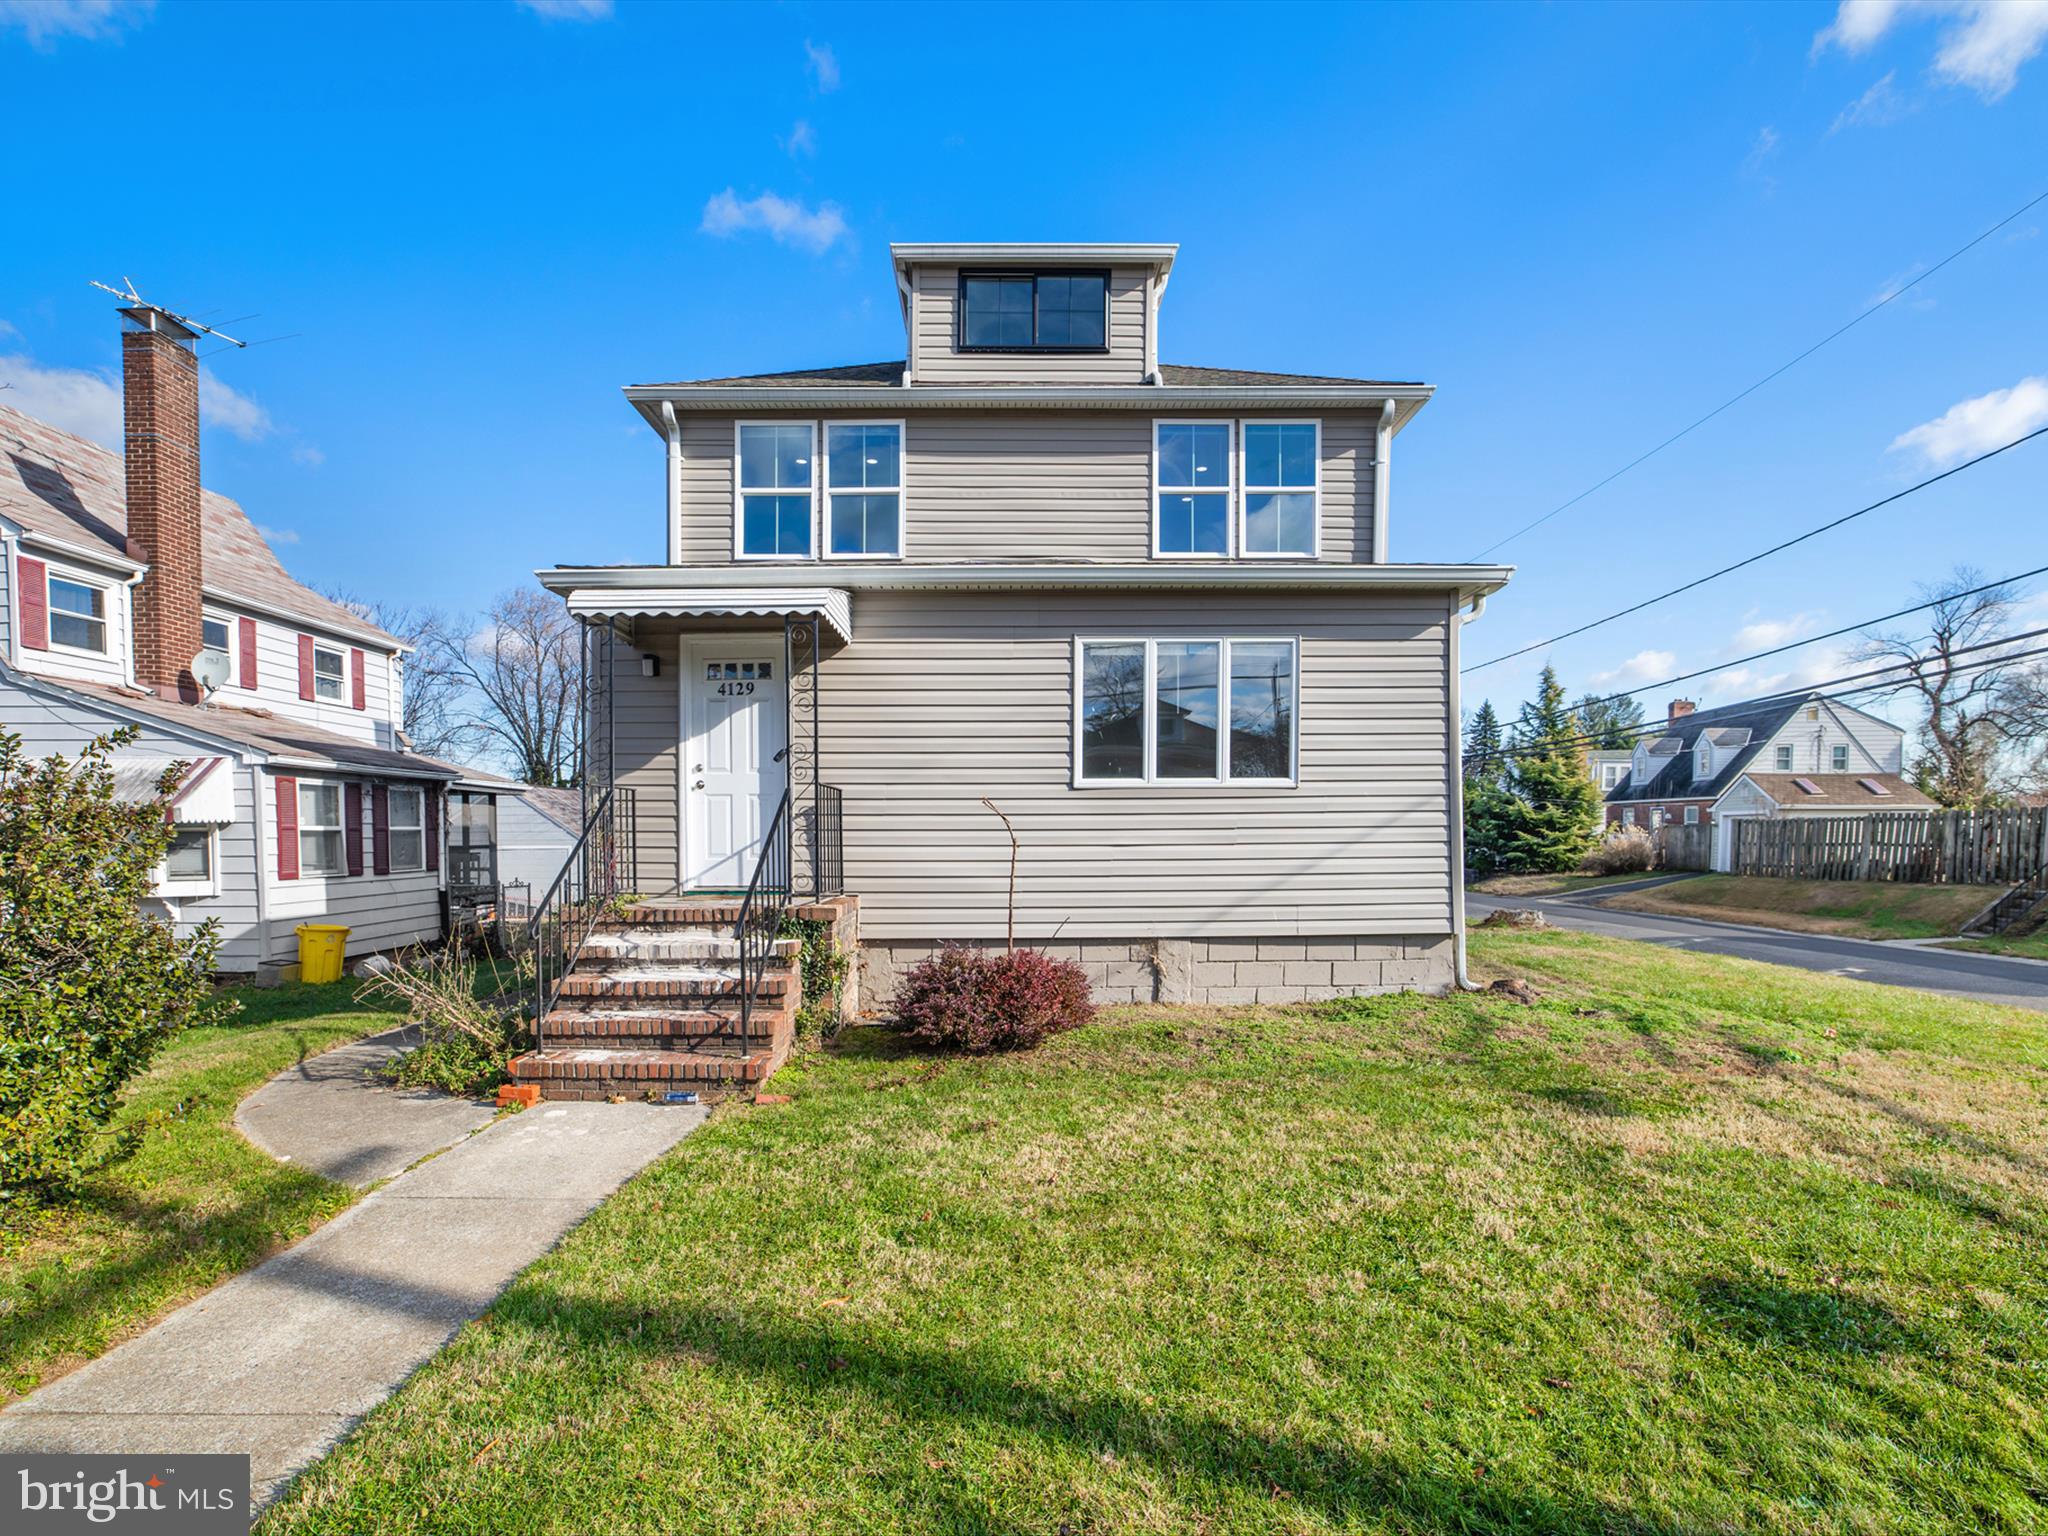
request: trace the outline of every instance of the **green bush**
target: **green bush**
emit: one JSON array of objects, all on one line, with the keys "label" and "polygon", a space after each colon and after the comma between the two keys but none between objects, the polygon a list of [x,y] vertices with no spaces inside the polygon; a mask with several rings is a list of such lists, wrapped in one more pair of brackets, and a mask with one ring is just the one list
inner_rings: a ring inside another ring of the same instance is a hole
[{"label": "green bush", "polygon": [[0,730],[0,1210],[8,1201],[55,1196],[77,1185],[110,1151],[97,1133],[113,1115],[122,1089],[188,1023],[218,1021],[233,1010],[210,984],[220,937],[212,921],[180,940],[169,923],[140,909],[170,839],[165,803],[181,777],[182,765],[167,771],[152,800],[129,804],[116,797],[111,762],[116,749],[136,739],[131,727],[96,739],[75,758],[28,759],[19,736]]},{"label": "green bush", "polygon": [[798,1039],[809,1043],[832,1038],[843,1022],[840,1013],[840,991],[850,966],[850,957],[833,941],[833,924],[828,921],[784,916],[780,936],[802,941],[799,959],[802,993],[795,1019]]},{"label": "green bush", "polygon": [[510,1060],[531,1043],[523,1011],[530,974],[493,961],[474,966],[452,947],[408,952],[367,984],[367,994],[395,1002],[421,1031],[421,1043],[388,1063],[384,1074],[400,1086],[421,1087],[467,1096],[486,1096],[507,1079]]}]

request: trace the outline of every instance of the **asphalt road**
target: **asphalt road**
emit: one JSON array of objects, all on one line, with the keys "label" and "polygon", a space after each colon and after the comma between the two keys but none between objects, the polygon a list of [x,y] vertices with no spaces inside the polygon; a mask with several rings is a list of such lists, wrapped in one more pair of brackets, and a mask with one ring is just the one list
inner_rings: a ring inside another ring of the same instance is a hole
[{"label": "asphalt road", "polygon": [[[1969,952],[1787,931],[1689,918],[1602,908],[1586,896],[1490,897],[1467,893],[1468,914],[1473,925],[1498,908],[1537,908],[1552,924],[1671,947],[1739,957],[1887,985],[1907,987],[2048,1012],[2048,963]],[[1612,895],[1618,888],[1610,886],[1597,894]]]}]

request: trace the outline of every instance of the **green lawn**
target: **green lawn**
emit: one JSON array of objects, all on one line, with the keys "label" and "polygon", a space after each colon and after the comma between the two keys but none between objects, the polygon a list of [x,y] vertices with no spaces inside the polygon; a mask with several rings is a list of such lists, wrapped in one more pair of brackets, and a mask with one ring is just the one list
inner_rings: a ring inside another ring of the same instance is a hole
[{"label": "green lawn", "polygon": [[312,1173],[279,1164],[247,1143],[231,1124],[236,1103],[269,1077],[305,1057],[398,1022],[397,1017],[357,1005],[354,982],[234,991],[244,1010],[230,1025],[190,1030],[178,1038],[134,1084],[111,1132],[119,1157],[95,1176],[74,1203],[35,1214],[13,1230],[0,1229],[0,1402],[30,1389],[48,1375],[97,1354],[179,1303],[287,1244],[351,1202],[354,1192]]},{"label": "green lawn", "polygon": [[1531,978],[1545,1001],[1391,999],[1290,1010],[1126,1010],[1032,1054],[984,1061],[916,1056],[862,1029],[776,1078],[794,1104],[730,1108],[609,1202],[300,1483],[259,1529],[284,1533],[816,1533],[1397,1532],[1864,1533],[2038,1531],[2048,1517],[2048,1038],[2037,1015],[1565,932],[1475,934],[1476,961]]},{"label": "green lawn", "polygon": [[1972,950],[1988,953],[2011,955],[2048,961],[2048,926],[2028,934],[2017,936],[2001,936],[1987,935],[1958,940],[1939,947]]},{"label": "green lawn", "polygon": [[1616,875],[1562,874],[1499,874],[1473,883],[1470,888],[1473,892],[1495,898],[1568,894],[1658,878],[1656,872],[1638,872]]},{"label": "green lawn", "polygon": [[1707,874],[1665,886],[1611,897],[1607,903],[1618,908],[1710,918],[1873,939],[1919,939],[1950,935],[2002,893],[2005,887],[1929,885],[1887,882],[1817,881]]}]

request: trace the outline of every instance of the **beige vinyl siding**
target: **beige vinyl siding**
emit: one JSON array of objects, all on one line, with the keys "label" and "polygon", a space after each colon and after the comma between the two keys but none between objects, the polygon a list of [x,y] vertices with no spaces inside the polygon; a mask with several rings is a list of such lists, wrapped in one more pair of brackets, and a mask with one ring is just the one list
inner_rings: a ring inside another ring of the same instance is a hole
[{"label": "beige vinyl siding", "polygon": [[[1151,558],[1153,415],[1142,411],[938,410],[906,413],[904,557],[908,563],[966,561],[1142,562]],[[741,419],[777,419],[765,413],[759,417],[687,416],[682,420],[681,560],[688,565],[732,563],[735,423]],[[1374,416],[1355,411],[1321,414],[1321,558],[1334,564],[1371,561]],[[785,413],[787,421],[874,419],[876,412]],[[1219,419],[1301,419],[1298,412],[1220,413]],[[1157,419],[1187,419],[1205,414],[1191,409]]]},{"label": "beige vinyl siding", "polygon": [[1026,353],[964,352],[956,350],[959,274],[957,266],[918,267],[912,284],[916,383],[935,384],[967,381],[1037,383],[1056,381],[1129,384],[1145,381],[1150,271],[1144,267],[1116,267],[1109,272],[1108,353]]},{"label": "beige vinyl siding", "polygon": [[[679,880],[680,637],[671,624],[658,626],[643,620],[631,640],[614,646],[614,755],[616,783],[632,791],[637,831],[635,865],[629,879],[645,894],[674,892]],[[660,658],[660,676],[650,679],[641,674],[640,657],[651,654]]]}]

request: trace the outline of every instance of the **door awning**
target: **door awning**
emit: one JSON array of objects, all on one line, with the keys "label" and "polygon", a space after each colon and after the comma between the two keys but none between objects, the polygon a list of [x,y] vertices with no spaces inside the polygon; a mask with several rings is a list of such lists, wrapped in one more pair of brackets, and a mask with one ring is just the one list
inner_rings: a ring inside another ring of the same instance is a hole
[{"label": "door awning", "polygon": [[117,798],[136,805],[155,799],[162,777],[176,762],[187,762],[188,769],[169,798],[168,819],[175,826],[227,826],[235,820],[233,777],[223,756],[207,756],[185,759],[136,754],[116,756],[112,765]]},{"label": "door awning", "polygon": [[850,593],[842,589],[818,587],[706,588],[586,588],[574,589],[565,595],[570,612],[584,618],[676,617],[778,617],[816,613],[843,644],[851,641]]}]

